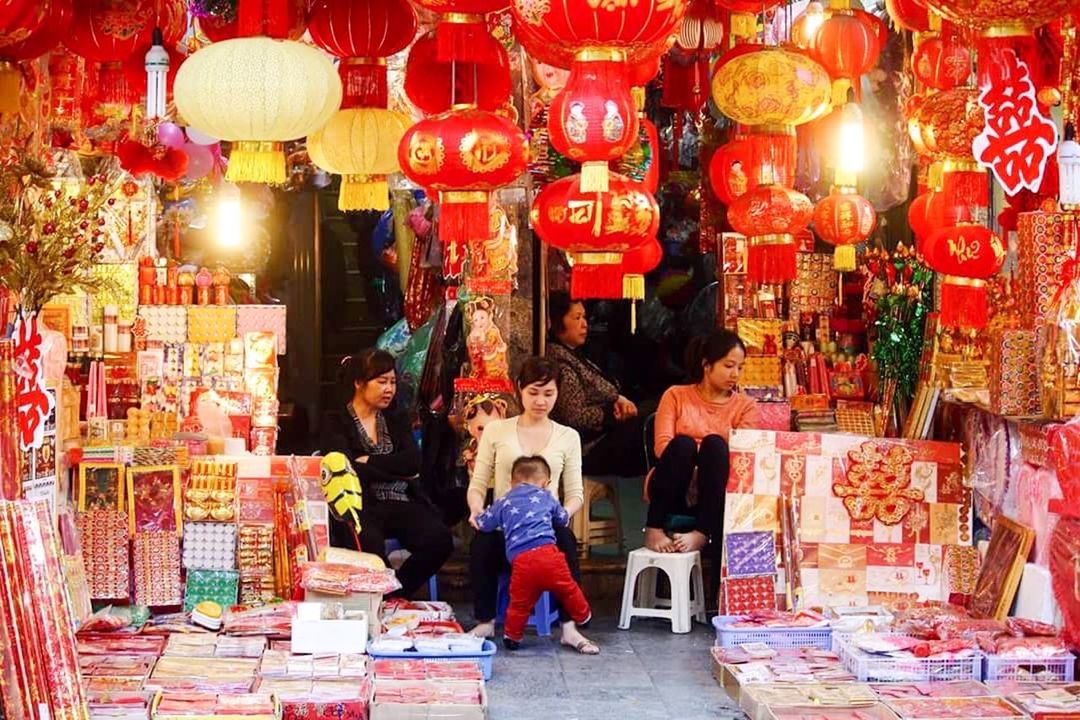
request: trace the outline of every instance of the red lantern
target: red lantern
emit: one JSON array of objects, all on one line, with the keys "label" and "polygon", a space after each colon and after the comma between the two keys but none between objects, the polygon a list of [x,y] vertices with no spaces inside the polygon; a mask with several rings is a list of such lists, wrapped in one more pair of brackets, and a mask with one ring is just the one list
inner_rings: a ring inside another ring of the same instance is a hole
[{"label": "red lantern", "polygon": [[790,187],[794,185],[797,156],[797,138],[793,132],[787,130],[774,134],[756,131],[738,136],[715,151],[710,161],[708,172],[711,186],[718,199],[726,205],[731,205],[736,198],[762,184],[773,183]]},{"label": "red lantern", "polygon": [[15,62],[35,59],[55,48],[69,32],[74,16],[73,0],[45,0],[40,6],[45,12],[42,22],[20,41],[3,46],[0,50],[0,59],[11,62]]},{"label": "red lantern", "polygon": [[[824,22],[819,29],[810,53],[827,71],[834,80],[847,80],[856,90],[856,97],[860,96],[858,78],[869,72],[877,63],[881,49],[881,41],[877,27],[869,21],[850,11],[835,11]],[[842,103],[846,96],[847,86],[842,84],[842,95],[834,82],[834,103]]]},{"label": "red lantern", "polygon": [[916,78],[926,86],[940,90],[950,90],[964,84],[971,74],[971,56],[967,47],[953,37],[934,36],[923,40],[915,50],[912,59],[912,69]]},{"label": "red lantern", "polygon": [[481,64],[492,62],[492,56],[486,52],[490,49],[487,44],[479,42],[480,36],[489,34],[484,14],[505,9],[509,0],[415,0],[416,4],[441,15],[436,29],[437,43],[437,56],[440,61],[447,62],[452,60],[473,64]]},{"label": "red lantern", "polygon": [[896,25],[905,30],[916,32],[925,32],[930,30],[930,16],[924,0],[886,0],[885,4],[888,14]]},{"label": "red lantern", "polygon": [[1006,252],[999,237],[985,226],[961,222],[955,226],[938,229],[929,236],[924,246],[924,255],[928,265],[934,270],[945,275],[941,292],[941,321],[945,326],[983,329],[988,321],[988,307],[985,280],[1000,272],[1006,257]]},{"label": "red lantern", "polygon": [[[620,265],[625,254],[655,239],[660,219],[659,207],[652,195],[624,176],[611,174],[608,192],[586,192],[581,189],[579,175],[573,175],[556,181],[547,186],[536,198],[530,216],[532,227],[544,242],[569,254],[578,276],[575,288],[579,297],[593,297],[617,277],[621,277]],[[591,269],[596,266],[603,267],[604,271]]]},{"label": "red lantern", "polygon": [[571,283],[571,297],[578,298],[644,300],[645,296],[645,275],[654,270],[662,260],[663,253],[661,245],[655,237],[644,244],[622,255],[622,259],[618,266],[577,264],[572,268]]},{"label": "red lantern", "polygon": [[561,153],[573,161],[582,163],[582,189],[587,192],[605,191],[608,173],[608,163],[626,154],[637,139],[638,117],[627,82],[626,69],[620,53],[613,55],[601,52],[596,56],[585,52],[573,63],[567,85],[553,100],[549,108],[548,123],[550,143]]},{"label": "red lantern", "polygon": [[162,29],[165,47],[176,46],[187,28],[186,3],[181,0],[95,0],[76,3],[75,16],[70,33],[64,41],[66,47],[86,60],[101,63],[96,97],[105,103],[127,104],[133,100],[122,66],[133,54],[143,55],[151,47],[155,26]]},{"label": "red lantern", "polygon": [[265,35],[281,39],[298,40],[305,34],[305,7],[304,0],[257,0],[253,3],[249,0],[244,0],[239,4],[251,3],[258,14],[248,13],[245,24],[241,27],[238,9],[234,8],[221,15],[197,18],[199,28],[207,38],[213,42],[256,35]]},{"label": "red lantern", "polygon": [[663,57],[664,77],[661,104],[665,107],[694,113],[703,107],[709,96],[710,84],[710,55],[684,51],[674,48]]},{"label": "red lantern", "polygon": [[38,30],[48,19],[49,10],[47,2],[19,0],[7,0],[0,4],[0,49],[23,42]]},{"label": "red lantern", "polygon": [[795,279],[797,246],[795,236],[806,229],[813,217],[813,206],[805,195],[783,186],[772,184],[760,186],[735,199],[728,209],[728,220],[734,229],[746,236],[748,242],[747,275],[750,282],[767,283],[784,283]]},{"label": "red lantern", "polygon": [[951,209],[955,222],[986,223],[989,218],[989,179],[985,170],[974,163],[959,163],[951,162],[945,164],[943,169],[941,193],[946,207]]},{"label": "red lantern", "polygon": [[428,114],[442,113],[459,104],[473,104],[484,110],[496,110],[509,100],[511,89],[508,55],[500,43],[488,33],[478,41],[490,44],[491,53],[500,59],[496,64],[473,64],[439,61],[437,55],[437,41],[434,33],[429,33],[416,41],[410,51],[405,70],[404,89],[410,101],[418,108]]},{"label": "red lantern", "polygon": [[649,84],[658,75],[660,68],[660,54],[655,54],[647,57],[639,61],[628,64],[627,78],[629,83],[632,88],[643,87]]},{"label": "red lantern", "polygon": [[817,233],[826,243],[835,246],[834,257],[834,268],[839,272],[853,272],[856,268],[856,254],[854,246],[865,241],[873,231],[877,221],[876,211],[870,201],[851,190],[834,188],[832,192],[818,203],[814,211],[814,227]]},{"label": "red lantern", "polygon": [[416,14],[407,0],[316,0],[308,15],[308,30],[314,43],[325,51],[341,59],[339,70],[343,86],[343,109],[359,107],[388,107],[386,58],[403,50],[414,40],[417,28]]},{"label": "red lantern", "polygon": [[489,228],[490,192],[513,182],[525,171],[528,160],[527,142],[521,130],[510,121],[496,114],[471,107],[456,110],[424,119],[409,129],[402,138],[397,152],[403,173],[417,184],[438,192],[440,205],[440,238],[446,243],[464,243],[480,228]]},{"label": "red lantern", "polygon": [[947,160],[972,161],[972,143],[985,126],[983,112],[977,101],[977,91],[970,88],[957,88],[935,94],[921,105],[916,115],[922,141],[927,151],[937,159]]}]

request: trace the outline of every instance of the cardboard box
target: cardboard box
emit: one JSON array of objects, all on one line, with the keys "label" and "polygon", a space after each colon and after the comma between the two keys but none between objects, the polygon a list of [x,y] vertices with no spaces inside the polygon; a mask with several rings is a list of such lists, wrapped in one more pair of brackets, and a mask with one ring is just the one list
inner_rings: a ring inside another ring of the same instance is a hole
[{"label": "cardboard box", "polygon": [[322,619],[323,603],[304,602],[297,605],[297,614],[292,621],[292,652],[300,654],[342,653],[365,653],[367,648],[369,620],[367,612],[356,610],[348,610],[349,619]]},{"label": "cardboard box", "polygon": [[305,601],[321,603],[339,603],[347,610],[351,611],[355,610],[365,612],[369,620],[368,634],[372,637],[378,637],[381,633],[381,619],[383,600],[383,595],[376,593],[353,593],[345,595],[339,595],[315,591],[305,590]]},{"label": "cardboard box", "polygon": [[788,720],[792,718],[801,719],[808,716],[812,717],[816,720],[898,720],[898,716],[883,704],[878,703],[870,706],[855,706],[843,708],[824,708],[815,706],[799,707],[770,707],[765,720]]},{"label": "cardboard box", "polygon": [[380,703],[378,699],[379,688],[383,687],[425,685],[444,681],[405,681],[379,680],[372,684],[372,696],[369,706],[369,720],[488,720],[488,699],[483,681],[460,682],[460,684],[477,687],[482,702],[478,705],[423,704]]},{"label": "cardboard box", "polygon": [[861,683],[811,684],[769,684],[750,685],[743,689],[739,703],[751,720],[767,720],[770,716],[770,708],[789,707],[807,707],[811,706],[825,709],[835,707],[867,707],[877,704],[877,697],[868,684]]}]

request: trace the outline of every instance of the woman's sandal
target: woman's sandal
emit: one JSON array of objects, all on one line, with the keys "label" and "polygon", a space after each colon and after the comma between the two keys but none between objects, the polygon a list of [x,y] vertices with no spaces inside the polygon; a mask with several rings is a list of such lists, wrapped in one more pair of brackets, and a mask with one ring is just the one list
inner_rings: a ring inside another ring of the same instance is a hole
[{"label": "woman's sandal", "polygon": [[599,655],[601,651],[598,645],[592,641],[587,639],[583,639],[573,646],[563,643],[564,647],[570,647],[580,654],[591,656]]}]

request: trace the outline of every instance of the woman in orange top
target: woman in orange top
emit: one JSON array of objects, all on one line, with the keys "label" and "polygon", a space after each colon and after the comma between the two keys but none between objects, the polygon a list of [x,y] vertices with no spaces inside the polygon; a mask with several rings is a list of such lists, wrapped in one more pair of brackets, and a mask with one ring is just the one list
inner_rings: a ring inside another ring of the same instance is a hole
[{"label": "woman in orange top", "polygon": [[[745,359],[745,346],[736,334],[727,330],[715,330],[710,335],[693,339],[687,348],[687,366],[692,384],[671,387],[663,394],[655,419],[655,452],[659,460],[648,488],[649,501],[645,545],[655,552],[691,552],[703,550],[712,537],[719,548],[729,464],[728,438],[733,428],[755,428],[760,420],[756,401],[736,389]],[[670,515],[693,515],[696,520],[693,531],[668,536],[663,528]],[[688,508],[687,493],[696,470],[697,505]]]}]

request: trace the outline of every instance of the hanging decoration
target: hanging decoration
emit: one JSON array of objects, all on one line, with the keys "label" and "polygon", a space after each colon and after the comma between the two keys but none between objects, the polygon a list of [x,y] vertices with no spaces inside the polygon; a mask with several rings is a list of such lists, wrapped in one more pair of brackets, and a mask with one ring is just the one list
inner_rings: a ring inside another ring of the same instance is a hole
[{"label": "hanging decoration", "polygon": [[405,71],[404,88],[407,98],[421,111],[431,115],[446,112],[456,105],[465,104],[475,105],[483,110],[495,111],[504,106],[511,97],[510,59],[504,47],[491,35],[478,36],[474,41],[489,46],[485,54],[491,56],[489,62],[478,64],[439,60],[436,33],[429,33],[416,40],[409,52]]},{"label": "hanging decoration", "polygon": [[754,131],[737,133],[734,139],[718,148],[710,159],[708,172],[710,184],[719,201],[729,206],[736,198],[766,182],[771,182],[788,187],[794,187],[798,151],[796,135],[793,128],[786,126],[766,127]]},{"label": "hanging decoration", "polygon": [[813,216],[813,206],[805,195],[789,188],[774,184],[763,184],[735,199],[728,210],[728,219],[733,228],[747,237],[747,278],[752,282],[772,284],[793,281],[797,275],[797,249],[796,236],[806,230]]},{"label": "hanging decoration", "polygon": [[985,226],[971,223],[959,223],[953,226],[937,229],[930,234],[925,243],[923,252],[927,263],[934,270],[945,275],[941,291],[941,321],[945,326],[981,329],[985,327],[989,319],[986,280],[999,272],[1004,265],[1006,253],[1000,238]]},{"label": "hanging decoration", "polygon": [[462,250],[477,228],[488,228],[491,208],[491,191],[514,182],[525,170],[528,158],[527,142],[521,130],[504,117],[471,106],[427,118],[412,126],[403,136],[398,147],[398,159],[404,174],[431,194],[437,193],[440,205],[439,236],[448,249]]},{"label": "hanging decoration", "polygon": [[924,0],[885,0],[885,6],[889,16],[897,27],[901,29],[913,32],[928,32],[931,28],[930,14]]},{"label": "hanging decoration", "polygon": [[[33,14],[41,19],[35,26],[17,34],[8,32],[4,37],[8,42],[0,41],[0,112],[16,112],[24,95],[22,91],[23,73],[17,63],[35,59],[54,49],[69,32],[74,18],[74,0],[47,0],[36,5],[40,11]],[[14,41],[15,36],[22,38]]]},{"label": "hanging decoration", "polygon": [[797,126],[821,117],[829,111],[831,100],[831,81],[825,69],[811,58],[796,51],[762,46],[747,50],[730,52],[719,60],[712,81],[712,98],[721,112],[733,120],[746,126],[779,125]]},{"label": "hanging decoration", "polygon": [[733,37],[741,39],[753,38],[757,33],[757,14],[771,10],[779,4],[779,0],[715,0],[717,6],[730,12],[730,29]]},{"label": "hanging decoration", "polygon": [[847,96],[848,88],[854,88],[856,99],[862,95],[858,79],[877,65],[882,43],[876,18],[861,10],[851,10],[846,0],[833,0],[828,16],[820,26],[811,45],[811,54],[826,70],[834,80],[832,97],[834,104],[842,104]]},{"label": "hanging decoration", "polygon": [[[537,196],[530,214],[531,225],[542,240],[550,246],[565,251],[574,265],[574,289],[578,297],[594,297],[594,292],[612,294],[614,279],[622,277],[619,268],[625,254],[655,239],[660,220],[659,206],[654,198],[637,184],[620,175],[611,174],[608,191],[597,193],[583,191],[579,174],[552,182]],[[583,267],[591,268],[579,274],[578,269]],[[603,267],[603,271],[594,270],[593,267]]]},{"label": "hanging decoration", "polygon": [[826,243],[835,246],[834,257],[834,269],[838,272],[853,272],[857,267],[855,246],[865,241],[871,234],[876,226],[877,215],[871,203],[852,188],[846,187],[834,187],[828,196],[821,200],[814,209],[813,221],[815,231]]},{"label": "hanging decoration", "polygon": [[416,35],[416,15],[406,0],[318,0],[311,9],[308,20],[311,36],[316,45],[339,58],[339,72],[343,89],[342,106],[325,125],[308,137],[308,152],[318,168],[343,176],[339,199],[339,210],[386,210],[389,206],[389,190],[386,177],[399,170],[396,149],[411,121],[407,116],[387,109],[388,97],[386,57],[404,50]]},{"label": "hanging decoration", "polygon": [[972,60],[970,51],[959,39],[950,34],[927,37],[918,43],[912,56],[912,70],[917,80],[927,87],[939,90],[951,90],[966,83],[972,71]]},{"label": "hanging decoration", "polygon": [[[202,133],[234,143],[226,177],[233,182],[286,183],[287,176],[283,142],[309,135],[325,124],[339,107],[342,97],[342,84],[331,61],[319,50],[296,42],[275,40],[267,37],[247,37],[215,43],[192,54],[181,67],[176,79],[175,94],[178,110],[188,123]],[[266,81],[253,84],[248,81],[256,73]]]},{"label": "hanging decoration", "polygon": [[490,37],[484,15],[506,9],[510,0],[414,0],[417,5],[440,15],[435,31],[437,46],[436,55],[439,62],[456,62],[480,65],[498,61],[485,37]]}]

